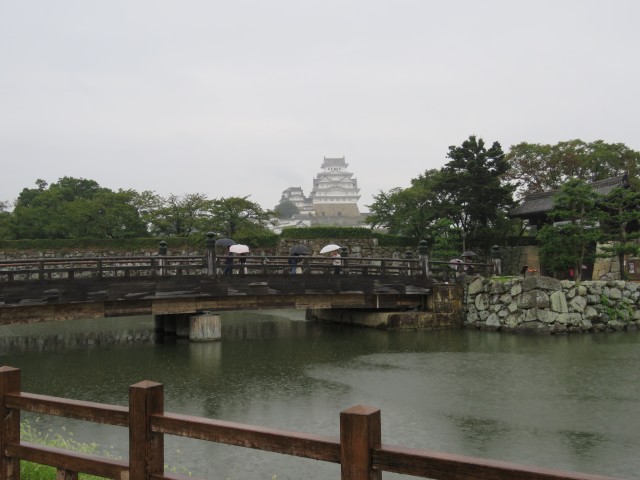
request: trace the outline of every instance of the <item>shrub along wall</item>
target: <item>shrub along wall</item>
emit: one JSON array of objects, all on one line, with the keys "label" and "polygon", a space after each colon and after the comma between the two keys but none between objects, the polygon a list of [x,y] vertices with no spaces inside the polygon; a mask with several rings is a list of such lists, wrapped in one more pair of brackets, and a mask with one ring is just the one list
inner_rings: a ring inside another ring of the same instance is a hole
[{"label": "shrub along wall", "polygon": [[506,282],[482,277],[468,278],[466,288],[464,326],[492,330],[543,333],[557,333],[638,330],[640,326],[640,285],[634,282],[616,281],[585,281],[578,283],[571,281],[564,281],[542,276],[532,276],[525,278],[516,278]]}]

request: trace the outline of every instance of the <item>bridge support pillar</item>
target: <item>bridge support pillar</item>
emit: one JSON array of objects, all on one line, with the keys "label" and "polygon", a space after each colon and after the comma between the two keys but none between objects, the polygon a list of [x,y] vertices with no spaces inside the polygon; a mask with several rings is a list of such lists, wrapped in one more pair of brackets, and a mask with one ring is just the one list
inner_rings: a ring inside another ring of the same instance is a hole
[{"label": "bridge support pillar", "polygon": [[217,341],[221,339],[221,321],[220,314],[208,313],[197,315],[190,316],[190,326],[189,337],[190,341],[198,342],[207,341]]}]

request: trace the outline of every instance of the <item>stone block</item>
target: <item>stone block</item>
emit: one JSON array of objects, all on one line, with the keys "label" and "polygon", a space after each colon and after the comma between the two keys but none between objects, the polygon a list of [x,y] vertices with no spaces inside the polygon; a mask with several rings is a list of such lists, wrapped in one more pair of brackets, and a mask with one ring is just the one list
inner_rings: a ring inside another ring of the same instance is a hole
[{"label": "stone block", "polygon": [[585,297],[577,296],[570,300],[569,304],[572,308],[574,311],[582,313],[587,305],[587,301]]},{"label": "stone block", "polygon": [[550,302],[548,294],[540,290],[532,290],[530,291],[525,291],[519,298],[517,303],[518,303],[519,308],[527,309],[534,308],[550,308]]},{"label": "stone block", "polygon": [[499,316],[494,313],[494,314],[489,315],[489,316],[486,321],[486,325],[492,327],[500,327],[500,325],[501,325]]},{"label": "stone block", "polygon": [[525,278],[522,283],[523,291],[538,290],[549,290],[553,291],[562,289],[562,285],[560,280],[549,277],[543,276],[531,276]]},{"label": "stone block", "polygon": [[468,287],[468,295],[476,295],[483,291],[483,279],[482,277],[478,277],[471,282]]},{"label": "stone block", "polygon": [[490,304],[491,304],[489,295],[484,293],[476,295],[474,303],[477,310],[480,311],[486,310],[488,309]]},{"label": "stone block", "polygon": [[608,297],[614,300],[618,300],[622,299],[622,293],[620,289],[613,287],[615,288],[609,288]]},{"label": "stone block", "polygon": [[559,313],[568,313],[568,308],[566,298],[562,291],[555,291],[550,296],[550,307],[552,311]]},{"label": "stone block", "polygon": [[510,292],[513,297],[517,296],[518,295],[523,291],[521,282],[518,282],[513,285]]}]

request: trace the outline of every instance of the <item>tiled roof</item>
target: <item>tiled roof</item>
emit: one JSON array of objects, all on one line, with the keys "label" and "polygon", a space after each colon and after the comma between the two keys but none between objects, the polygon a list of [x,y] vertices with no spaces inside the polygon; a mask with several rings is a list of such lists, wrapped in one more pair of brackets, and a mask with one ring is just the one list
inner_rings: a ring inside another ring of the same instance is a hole
[{"label": "tiled roof", "polygon": [[[558,189],[549,191],[530,194],[525,196],[521,204],[510,212],[509,216],[513,218],[517,217],[526,218],[538,214],[549,212],[553,207],[553,196],[561,190]],[[622,186],[627,186],[627,175],[614,177],[594,182],[590,184],[598,194],[605,195],[611,192],[614,188]]]}]

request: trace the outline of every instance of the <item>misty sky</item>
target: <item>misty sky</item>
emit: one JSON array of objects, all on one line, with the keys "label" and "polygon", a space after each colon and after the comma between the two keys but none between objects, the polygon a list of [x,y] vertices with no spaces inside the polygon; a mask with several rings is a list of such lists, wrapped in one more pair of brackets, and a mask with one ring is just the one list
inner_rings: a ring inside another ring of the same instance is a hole
[{"label": "misty sky", "polygon": [[554,1],[304,0],[235,1],[175,0],[0,0],[0,200],[13,201],[24,187],[33,188],[38,177],[52,183],[65,176],[96,180],[103,187],[154,191],[160,195],[202,193],[211,198],[245,196],[271,209],[288,186],[301,186],[307,195],[324,156],[344,156],[361,189],[360,210],[365,210],[376,192],[404,186],[425,170],[444,166],[449,145],[459,145],[472,133],[488,142],[499,141],[505,151],[519,142],[552,143],[573,139],[619,143],[640,151],[640,61],[640,3],[636,0]]}]

